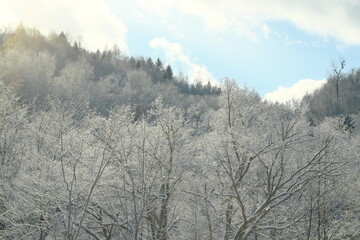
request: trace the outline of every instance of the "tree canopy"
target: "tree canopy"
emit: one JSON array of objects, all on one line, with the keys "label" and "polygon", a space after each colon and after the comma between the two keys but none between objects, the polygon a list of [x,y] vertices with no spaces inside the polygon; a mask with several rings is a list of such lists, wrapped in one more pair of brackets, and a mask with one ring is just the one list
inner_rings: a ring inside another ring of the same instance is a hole
[{"label": "tree canopy", "polygon": [[124,56],[116,49],[92,52],[82,48],[80,42],[70,42],[71,38],[63,33],[44,36],[36,30],[19,26],[16,30],[0,34],[0,239],[63,239],[72,240],[89,239],[160,240],[183,239],[209,240],[222,239],[230,240],[305,239],[359,239],[360,216],[359,191],[359,139],[358,122],[359,71],[344,73],[338,69],[321,90],[304,98],[301,104],[287,105],[264,102],[257,92],[238,86],[234,80],[225,78],[220,88],[209,83],[189,84],[184,76],[175,76],[170,65],[165,66],[159,58],[155,62],[150,58]]}]

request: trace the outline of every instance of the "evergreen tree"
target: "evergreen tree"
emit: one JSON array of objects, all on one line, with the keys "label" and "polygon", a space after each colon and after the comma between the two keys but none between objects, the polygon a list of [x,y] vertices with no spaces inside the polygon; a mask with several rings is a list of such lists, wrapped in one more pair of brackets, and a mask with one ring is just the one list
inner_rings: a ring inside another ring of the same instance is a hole
[{"label": "evergreen tree", "polygon": [[141,66],[140,60],[137,60],[136,67],[136,69],[139,69]]},{"label": "evergreen tree", "polygon": [[156,63],[155,64],[158,71],[163,71],[163,64],[161,60],[159,59],[161,58],[157,58]]},{"label": "evergreen tree", "polygon": [[130,61],[129,59],[130,63],[131,69],[135,69],[137,64],[137,62],[135,58],[134,57],[130,57]]},{"label": "evergreen tree", "polygon": [[206,86],[205,85],[205,89],[206,93],[205,91],[206,94],[211,94],[212,88],[210,81],[209,80]]},{"label": "evergreen tree", "polygon": [[165,70],[164,76],[164,80],[167,81],[172,81],[173,79],[174,78],[172,69],[170,65],[168,65]]},{"label": "evergreen tree", "polygon": [[67,42],[67,38],[63,31],[59,34],[59,37],[65,41],[66,42]]},{"label": "evergreen tree", "polygon": [[154,64],[151,58],[149,57],[146,62],[147,65],[149,69],[152,69],[154,66]]},{"label": "evergreen tree", "polygon": [[353,119],[350,115],[346,114],[348,115],[341,115],[338,120],[340,125],[340,128],[346,132],[347,132],[351,133],[355,128],[355,123],[354,125]]}]

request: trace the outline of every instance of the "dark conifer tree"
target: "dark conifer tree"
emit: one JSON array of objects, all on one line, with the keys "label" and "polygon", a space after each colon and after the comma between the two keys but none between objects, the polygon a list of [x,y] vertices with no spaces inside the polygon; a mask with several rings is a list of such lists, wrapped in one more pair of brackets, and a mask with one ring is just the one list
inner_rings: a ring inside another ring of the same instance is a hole
[{"label": "dark conifer tree", "polygon": [[163,71],[163,64],[161,60],[159,59],[161,58],[157,58],[155,65],[156,65],[158,71]]},{"label": "dark conifer tree", "polygon": [[173,79],[174,78],[172,69],[170,65],[168,65],[165,70],[164,76],[164,80],[167,81],[172,81]]},{"label": "dark conifer tree", "polygon": [[152,69],[154,66],[154,64],[151,58],[149,57],[146,62],[147,65],[149,69]]},{"label": "dark conifer tree", "polygon": [[137,60],[136,67],[136,69],[139,69],[141,66],[140,60]]},{"label": "dark conifer tree", "polygon": [[343,130],[350,133],[355,129],[355,125],[353,121],[353,119],[350,115],[346,114],[344,117],[343,115],[339,117],[339,122],[341,123],[342,127]]}]

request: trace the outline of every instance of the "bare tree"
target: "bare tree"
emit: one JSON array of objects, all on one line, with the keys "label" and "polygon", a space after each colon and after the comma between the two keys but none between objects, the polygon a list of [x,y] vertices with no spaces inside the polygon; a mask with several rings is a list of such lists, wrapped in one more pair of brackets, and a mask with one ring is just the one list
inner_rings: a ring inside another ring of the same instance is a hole
[{"label": "bare tree", "polygon": [[27,123],[26,114],[27,109],[20,102],[18,97],[17,97],[13,88],[5,85],[0,79],[0,237],[7,238],[14,227],[14,223],[11,214],[11,204],[14,199],[14,196],[11,190],[13,184],[16,179],[26,152],[26,130],[25,128]]},{"label": "bare tree", "polygon": [[[238,88],[236,84],[226,80],[223,92],[221,109],[215,132],[210,137],[215,140],[211,146],[210,156],[218,165],[216,172],[219,184],[215,189],[218,196],[223,199],[223,205],[224,239],[248,239],[252,234],[257,239],[259,234],[267,234],[275,230],[286,229],[302,218],[301,214],[294,212],[293,216],[283,215],[280,220],[271,218],[293,197],[300,195],[307,185],[316,180],[320,176],[326,175],[337,169],[335,163],[324,157],[332,152],[333,142],[331,137],[318,138],[311,135],[306,122],[300,113],[278,109],[274,113],[271,108],[265,109],[263,103],[252,93]],[[297,209],[296,205],[291,208]]]},{"label": "bare tree", "polygon": [[154,158],[161,168],[161,183],[157,199],[149,206],[147,218],[149,222],[152,234],[152,239],[159,239],[164,240],[169,239],[169,232],[176,224],[178,220],[176,214],[173,204],[176,194],[176,190],[181,180],[182,172],[179,168],[181,164],[179,156],[179,152],[184,151],[182,144],[182,138],[186,135],[185,126],[186,122],[184,118],[184,114],[182,110],[172,107],[168,107],[164,105],[161,98],[157,98],[154,103],[150,116],[154,119],[153,124],[153,128],[155,132],[154,138],[150,140],[150,153],[152,158]]},{"label": "bare tree", "polygon": [[341,65],[337,66],[334,62],[332,65],[332,70],[334,74],[335,81],[336,99],[336,112],[335,114],[337,115],[341,113],[339,101],[339,83],[341,79],[342,75],[342,71],[344,70],[345,66],[346,63],[344,59],[339,59],[339,64]]}]

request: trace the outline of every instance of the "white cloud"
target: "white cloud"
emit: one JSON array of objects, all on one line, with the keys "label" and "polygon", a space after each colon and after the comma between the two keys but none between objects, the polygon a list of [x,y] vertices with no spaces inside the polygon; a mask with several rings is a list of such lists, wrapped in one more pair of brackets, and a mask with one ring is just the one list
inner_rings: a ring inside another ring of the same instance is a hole
[{"label": "white cloud", "polygon": [[227,17],[218,9],[210,1],[207,5],[207,1],[199,0],[195,1],[189,0],[174,0],[170,1],[166,0],[140,0],[136,2],[141,6],[141,7],[149,12],[153,13],[157,15],[166,15],[171,16],[172,13],[171,10],[175,9],[185,14],[197,16],[205,20],[206,24],[211,28],[220,30],[224,30],[230,24]]},{"label": "white cloud", "polygon": [[185,35],[181,32],[180,32],[176,26],[177,25],[172,24],[168,26],[167,29],[171,31],[174,35],[175,36],[178,38],[183,39],[185,39]]},{"label": "white cloud", "polygon": [[49,1],[45,0],[1,0],[7,3],[1,3],[0,14],[0,19],[1,27],[6,27],[10,26],[14,27],[21,22],[27,26],[38,28],[42,32],[47,34],[53,31],[63,31],[69,33],[73,37],[81,36],[83,46],[91,50],[102,49],[107,46],[111,48],[115,43],[123,53],[128,54],[129,52],[126,42],[127,27],[112,13],[110,8],[101,0],[93,0],[89,1],[85,0],[53,0]]},{"label": "white cloud", "polygon": [[209,82],[215,85],[219,85],[219,83],[207,69],[204,65],[200,65],[195,63],[189,56],[185,51],[183,47],[178,43],[170,42],[164,38],[156,38],[149,42],[149,46],[153,48],[158,48],[162,49],[165,53],[165,57],[166,57],[170,64],[175,64],[179,63],[183,67],[185,72],[189,77],[190,83],[195,83],[199,81],[206,85]]},{"label": "white cloud", "polygon": [[288,88],[279,86],[278,89],[272,92],[265,94],[263,99],[269,101],[274,102],[285,103],[288,101],[296,100],[295,101],[301,100],[303,96],[304,96],[308,93],[309,94],[313,93],[314,91],[318,89],[326,83],[326,80],[325,80],[304,79],[299,81],[292,86]]},{"label": "white cloud", "polygon": [[156,38],[149,42],[149,46],[153,48],[161,48],[164,50],[166,58],[171,62],[179,61],[188,65],[191,64],[190,61],[189,57],[185,54],[182,46],[178,43],[172,43],[167,40],[164,38]]},{"label": "white cloud", "polygon": [[262,27],[262,32],[263,30],[264,37],[266,40],[269,39],[269,38],[271,31],[270,27],[266,24],[265,23]]},{"label": "white cloud", "polygon": [[312,34],[316,34],[325,37],[333,37],[343,43],[353,45],[360,45],[360,1],[356,0],[327,1],[319,0],[275,0],[271,1],[265,0],[225,0],[221,1],[213,0],[199,0],[195,1],[187,0],[155,0],[151,1],[145,0],[139,0],[138,2],[142,8],[150,12],[155,12],[165,17],[171,14],[175,11],[189,15],[193,15],[198,17],[203,20],[207,27],[216,30],[234,29],[241,34],[255,40],[259,39],[256,36],[264,32],[264,25],[269,21],[274,20],[289,21],[299,28]]}]

